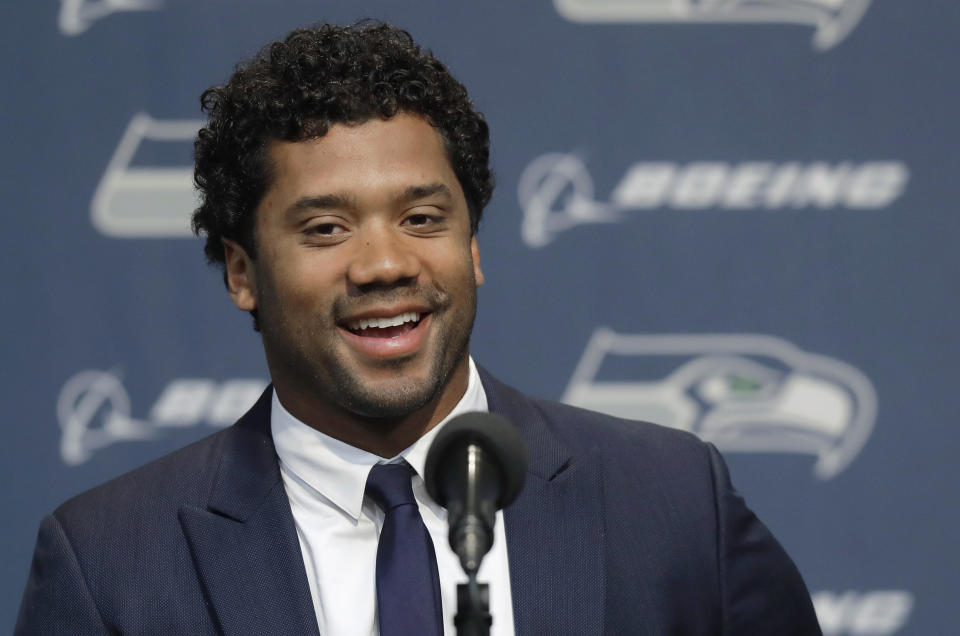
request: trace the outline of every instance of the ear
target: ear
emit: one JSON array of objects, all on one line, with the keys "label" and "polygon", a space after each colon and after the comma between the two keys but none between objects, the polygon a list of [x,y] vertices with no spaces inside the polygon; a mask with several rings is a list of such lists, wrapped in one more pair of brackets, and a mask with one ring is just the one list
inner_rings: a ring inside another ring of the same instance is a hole
[{"label": "ear", "polygon": [[252,260],[241,245],[232,240],[224,238],[222,242],[225,256],[225,269],[227,284],[231,298],[236,306],[243,311],[251,311],[257,308],[257,301],[255,271]]},{"label": "ear", "polygon": [[484,276],[480,266],[480,260],[478,244],[476,236],[475,234],[471,239],[470,247],[472,259],[476,284],[478,287],[484,283]]}]

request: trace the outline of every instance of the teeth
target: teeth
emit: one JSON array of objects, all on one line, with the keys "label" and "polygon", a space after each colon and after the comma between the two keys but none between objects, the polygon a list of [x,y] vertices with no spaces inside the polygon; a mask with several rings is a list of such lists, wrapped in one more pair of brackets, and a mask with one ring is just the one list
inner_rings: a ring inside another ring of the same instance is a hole
[{"label": "teeth", "polygon": [[406,312],[393,317],[361,319],[353,322],[348,325],[350,329],[355,331],[370,328],[387,328],[401,325],[407,322],[416,322],[420,320],[420,314],[413,312]]}]

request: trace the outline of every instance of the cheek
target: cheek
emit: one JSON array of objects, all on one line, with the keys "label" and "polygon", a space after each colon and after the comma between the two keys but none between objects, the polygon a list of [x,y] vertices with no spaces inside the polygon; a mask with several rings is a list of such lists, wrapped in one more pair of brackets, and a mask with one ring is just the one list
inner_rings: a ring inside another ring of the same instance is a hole
[{"label": "cheek", "polygon": [[335,294],[333,282],[324,277],[308,271],[289,281],[287,302],[295,307],[319,309],[327,307],[332,304]]},{"label": "cheek", "polygon": [[476,262],[461,253],[455,261],[451,261],[446,271],[446,279],[448,286],[452,288],[451,291],[455,291],[463,295],[471,295],[476,293],[476,288],[482,283],[482,274]]},{"label": "cheek", "polygon": [[315,260],[288,257],[275,261],[269,273],[265,291],[270,295],[280,311],[312,308],[328,304],[333,293],[335,283],[330,274],[332,268]]},{"label": "cheek", "polygon": [[479,269],[469,250],[465,250],[463,246],[458,244],[445,247],[442,251],[435,252],[430,258],[433,271],[443,278],[449,281],[456,279],[458,282],[467,278],[473,279]]}]

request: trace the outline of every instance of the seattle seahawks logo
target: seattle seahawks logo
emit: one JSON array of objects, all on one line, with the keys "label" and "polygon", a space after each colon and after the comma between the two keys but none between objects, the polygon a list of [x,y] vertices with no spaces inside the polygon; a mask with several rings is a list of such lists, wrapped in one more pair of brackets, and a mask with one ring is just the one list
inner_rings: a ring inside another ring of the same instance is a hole
[{"label": "seattle seahawks logo", "polygon": [[557,11],[568,20],[579,22],[719,23],[779,23],[808,25],[815,28],[812,44],[815,50],[824,51],[837,45],[855,28],[870,5],[871,0],[553,0]]},{"label": "seattle seahawks logo", "polygon": [[[137,113],[132,118],[121,138],[94,193],[91,203],[91,223],[102,234],[117,238],[189,238],[193,236],[190,225],[192,213],[199,203],[193,183],[193,168],[190,164],[192,145],[203,120],[168,120],[156,119],[145,113]],[[167,157],[167,164],[160,164],[157,157]]]},{"label": "seattle seahawks logo", "polygon": [[[648,421],[692,432],[726,452],[809,454],[816,458],[812,471],[820,480],[833,478],[847,467],[862,449],[873,429],[877,411],[877,399],[873,385],[861,371],[847,363],[823,355],[806,352],[777,337],[757,334],[697,334],[625,335],[601,327],[592,335],[561,401],[616,416]],[[630,368],[626,379],[612,371]]]}]

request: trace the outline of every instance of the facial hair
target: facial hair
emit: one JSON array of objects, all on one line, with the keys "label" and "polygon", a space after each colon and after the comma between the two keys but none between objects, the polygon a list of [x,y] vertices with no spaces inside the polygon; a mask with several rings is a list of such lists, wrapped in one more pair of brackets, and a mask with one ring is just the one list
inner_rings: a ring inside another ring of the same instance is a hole
[{"label": "facial hair", "polygon": [[[334,366],[330,371],[330,380],[342,406],[353,413],[371,419],[397,419],[405,417],[428,404],[449,382],[456,368],[466,357],[476,310],[476,296],[474,283],[465,321],[460,319],[456,324],[450,324],[452,302],[449,294],[433,286],[418,285],[408,293],[397,288],[371,293],[370,297],[342,299],[335,306],[334,316],[349,315],[356,312],[350,307],[378,303],[388,304],[413,299],[425,302],[431,309],[431,320],[442,320],[439,333],[435,336],[438,342],[432,351],[428,377],[419,384],[385,390],[364,384],[361,379],[342,366]],[[402,357],[383,361],[381,368],[394,368],[399,375],[408,359]]]},{"label": "facial hair", "polygon": [[[261,331],[271,359],[271,372],[275,367],[284,369],[285,379],[303,393],[321,402],[365,419],[394,420],[403,418],[422,408],[440,394],[466,356],[476,311],[476,281],[472,268],[457,287],[462,297],[458,304],[447,291],[436,286],[413,283],[377,288],[357,294],[340,296],[333,303],[331,314],[327,319],[302,324],[290,319],[276,295],[274,286],[266,272],[257,273],[260,282],[259,309]],[[399,303],[409,301],[430,307],[430,357],[425,378],[403,377],[403,369],[409,358],[403,357],[377,362],[381,369],[395,369],[398,380],[386,386],[365,380],[343,356],[336,330],[344,318],[373,305]]]}]

